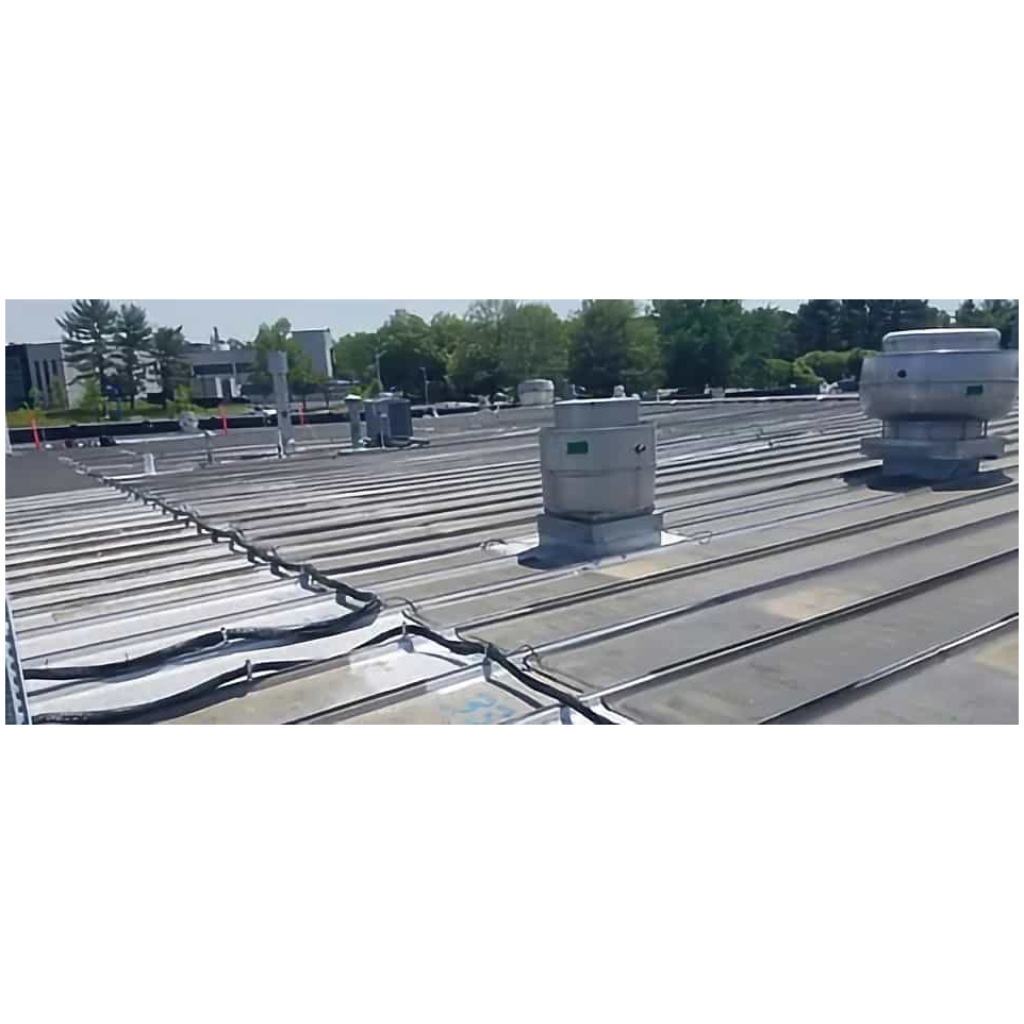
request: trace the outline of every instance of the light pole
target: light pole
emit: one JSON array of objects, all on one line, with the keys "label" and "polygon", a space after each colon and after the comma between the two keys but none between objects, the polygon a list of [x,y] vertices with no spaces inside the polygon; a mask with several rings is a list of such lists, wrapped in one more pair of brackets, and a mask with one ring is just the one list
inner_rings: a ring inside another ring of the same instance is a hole
[{"label": "light pole", "polygon": [[423,376],[424,390],[424,401],[425,405],[429,406],[429,381],[427,371],[425,367],[420,367]]},{"label": "light pole", "polygon": [[287,376],[288,370],[287,352],[275,350],[268,353],[267,366],[273,381],[277,418],[279,442],[279,450],[281,457],[290,452],[293,441],[293,436],[290,409],[290,399]]},{"label": "light pole", "polygon": [[381,393],[384,391],[384,383],[381,375],[380,360],[380,356],[381,354],[379,348],[375,352],[375,366],[377,382]]}]

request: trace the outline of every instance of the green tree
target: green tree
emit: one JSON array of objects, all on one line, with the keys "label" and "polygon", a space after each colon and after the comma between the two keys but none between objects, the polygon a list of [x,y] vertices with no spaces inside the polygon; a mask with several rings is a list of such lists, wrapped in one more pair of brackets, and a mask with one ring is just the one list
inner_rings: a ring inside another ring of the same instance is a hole
[{"label": "green tree", "polygon": [[68,398],[67,389],[63,381],[59,376],[51,380],[49,408],[56,411],[68,409]]},{"label": "green tree", "polygon": [[185,339],[180,326],[174,328],[168,327],[159,327],[154,331],[151,344],[155,370],[159,382],[162,406],[166,409],[180,387],[187,386],[191,376],[191,367],[185,355]]},{"label": "green tree", "polygon": [[396,310],[392,315],[376,332],[379,344],[380,370],[386,387],[399,390],[408,395],[419,396],[423,394],[423,378],[425,372],[429,380],[442,380],[446,370],[445,360],[433,347],[434,336],[429,325],[421,317],[403,310]]},{"label": "green tree", "polygon": [[876,349],[881,349],[882,339],[886,333],[898,329],[899,317],[895,300],[868,300],[868,333],[864,343],[869,347]]},{"label": "green tree", "polygon": [[295,376],[294,383],[290,383],[290,388],[300,400],[304,411],[310,394],[318,393],[325,394],[325,399],[329,397],[327,392],[329,378],[325,375],[313,372],[311,359],[308,373],[301,372]]},{"label": "green tree", "polygon": [[667,381],[671,386],[690,391],[701,391],[705,386],[724,387],[731,383],[736,367],[744,355],[742,348],[745,319],[742,304],[737,300],[653,300],[652,315],[657,325]]},{"label": "green tree", "polygon": [[463,394],[492,394],[496,391],[513,385],[516,381],[507,374],[516,372],[515,359],[509,340],[509,330],[518,307],[514,300],[477,300],[470,304],[464,318],[464,330],[447,359],[449,377],[455,390]]},{"label": "green tree", "polygon": [[1016,349],[1019,343],[1019,300],[982,300],[980,305],[974,300],[966,300],[958,307],[955,318],[956,325],[962,327],[993,327],[1001,331],[1001,347]]},{"label": "green tree", "polygon": [[341,336],[332,351],[332,359],[335,371],[339,376],[362,382],[372,381],[376,379],[375,356],[380,347],[380,341],[376,332],[360,332]]},{"label": "green tree", "polygon": [[944,311],[933,306],[926,300],[913,300],[905,299],[894,301],[895,330],[922,329],[931,329],[949,326],[951,321],[949,315]]},{"label": "green tree", "polygon": [[[436,399],[442,389],[447,366],[446,351],[458,343],[460,319],[441,313],[429,325],[420,316],[397,309],[377,331],[353,333],[340,338],[333,351],[333,359],[336,372],[364,383],[364,393],[374,394],[386,388],[395,389],[416,397],[422,395],[424,370],[431,385],[431,397]],[[382,380],[377,379],[378,364]]]},{"label": "green tree", "polygon": [[817,376],[829,383],[835,382],[847,376],[848,370],[848,353],[837,351],[812,351],[802,356],[799,362]]},{"label": "green tree", "polygon": [[[791,363],[785,360],[772,359],[756,352],[746,352],[739,357],[734,365],[731,382],[735,387],[760,389],[781,386],[789,382],[791,371]],[[775,364],[781,364],[783,371]]]},{"label": "green tree", "polygon": [[815,351],[846,351],[856,348],[880,348],[883,336],[890,331],[933,328],[947,326],[950,321],[948,314],[924,300],[898,299],[878,300],[811,300],[799,306],[796,316],[796,335],[800,354]]},{"label": "green tree", "polygon": [[627,321],[625,330],[626,344],[626,363],[622,382],[628,394],[647,392],[655,390],[663,383],[664,377],[657,324],[650,316],[638,316]]},{"label": "green tree", "polygon": [[884,334],[894,331],[914,329],[930,329],[949,325],[949,316],[924,300],[883,299],[885,300],[867,300],[868,312],[868,327],[867,336],[861,340],[864,347],[880,350]]},{"label": "green tree", "polygon": [[603,299],[584,301],[581,308],[568,324],[569,349],[568,358],[569,379],[572,383],[583,387],[596,396],[610,396],[616,385],[625,384],[629,363],[628,324],[638,316],[637,304],[633,300]]},{"label": "green tree", "polygon": [[851,349],[868,346],[871,340],[869,300],[841,300],[838,327],[840,340],[839,347],[843,349]]},{"label": "green tree", "polygon": [[116,314],[107,300],[75,300],[63,317],[56,320],[63,333],[63,348],[66,359],[77,373],[71,383],[95,381],[101,397],[101,404],[105,410],[106,387],[113,381],[117,372],[117,366],[114,356],[114,339],[116,327]]},{"label": "green tree", "polygon": [[464,320],[474,330],[490,336],[490,340],[495,350],[500,353],[505,330],[518,307],[514,300],[476,300],[469,305]]},{"label": "green tree", "polygon": [[766,362],[766,375],[763,387],[770,388],[777,388],[786,386],[794,381],[793,363],[784,359],[768,358]]},{"label": "green tree", "polygon": [[496,340],[499,374],[505,385],[514,386],[526,379],[547,378],[558,380],[564,379],[568,366],[568,340],[565,322],[546,304],[532,303],[511,307],[505,306]]},{"label": "green tree", "polygon": [[447,364],[452,355],[466,337],[468,332],[467,323],[463,318],[451,313],[442,312],[434,315],[430,322],[431,348],[435,355]]},{"label": "green tree", "polygon": [[842,340],[841,305],[838,300],[810,300],[799,306],[796,315],[795,333],[799,352],[804,353],[812,351],[828,351],[840,349]]},{"label": "green tree", "polygon": [[480,395],[491,395],[499,389],[499,362],[494,338],[490,333],[473,329],[467,323],[467,329],[457,341],[447,360],[447,375],[453,389],[460,397]]},{"label": "green tree", "polygon": [[271,325],[262,323],[253,342],[255,353],[250,379],[250,388],[258,394],[269,395],[273,392],[273,380],[268,365],[268,354],[273,351],[286,352],[288,365],[287,378],[289,393],[304,398],[319,387],[311,358],[291,335],[291,323],[285,318],[280,318]]},{"label": "green tree", "polygon": [[78,409],[89,420],[99,419],[104,410],[104,398],[97,379],[92,377],[86,377],[84,381],[82,396]]},{"label": "green tree", "polygon": [[456,352],[464,351],[469,332],[469,328],[464,318],[448,313],[437,313],[430,321],[431,349],[443,367],[444,381],[431,386],[431,399],[436,401],[459,390],[452,376],[452,367]]},{"label": "green tree", "polygon": [[976,321],[980,312],[974,299],[968,299],[961,302],[955,314],[955,323],[957,327],[988,326],[983,324],[979,325]]},{"label": "green tree", "polygon": [[855,348],[846,353],[847,360],[845,376],[854,378],[859,380],[864,359],[876,350],[868,348]]},{"label": "green tree", "polygon": [[188,384],[179,383],[175,387],[173,393],[173,399],[169,405],[172,415],[178,416],[185,411],[194,409],[191,388]]},{"label": "green tree", "polygon": [[134,410],[137,395],[145,386],[148,367],[152,357],[153,332],[144,309],[134,304],[121,306],[115,318],[115,333],[113,341],[117,366],[116,381],[122,394],[128,397],[131,409]]},{"label": "green tree", "polygon": [[793,313],[769,306],[748,310],[741,310],[737,316],[734,308],[730,314],[736,327],[736,354],[738,359],[751,354],[765,358],[794,359],[798,353],[795,331],[796,318]]},{"label": "green tree", "polygon": [[743,311],[738,319],[733,345],[733,358],[728,382],[733,386],[759,388],[781,387],[789,383],[792,371],[790,361],[798,354],[794,330],[796,317],[791,313],[771,306]]},{"label": "green tree", "polygon": [[813,387],[820,386],[822,378],[801,358],[794,361],[792,365],[792,370],[790,383],[800,387]]}]

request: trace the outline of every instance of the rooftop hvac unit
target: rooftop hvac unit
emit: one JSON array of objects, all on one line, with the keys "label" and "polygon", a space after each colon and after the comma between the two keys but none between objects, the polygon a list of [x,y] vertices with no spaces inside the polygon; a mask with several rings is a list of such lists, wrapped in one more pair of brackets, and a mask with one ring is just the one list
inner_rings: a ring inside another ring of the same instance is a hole
[{"label": "rooftop hvac unit", "polygon": [[883,351],[865,358],[860,379],[860,403],[865,416],[883,420],[882,436],[862,439],[861,450],[868,457],[883,459],[883,474],[916,477],[931,480],[946,480],[978,473],[980,460],[999,458],[1005,449],[1005,439],[988,433],[988,422],[1009,412],[1016,398],[1018,386],[1018,352],[1000,348],[1000,331],[988,329],[939,329],[888,333],[883,339]]},{"label": "rooftop hvac unit", "polygon": [[408,441],[413,436],[411,409],[411,404],[407,399],[388,396],[366,401],[365,409],[366,443],[370,445],[386,447],[390,444]]},{"label": "rooftop hvac unit", "polygon": [[653,424],[640,422],[638,399],[615,398],[602,400],[562,402],[555,405],[555,425],[540,432],[540,458],[545,512],[538,517],[539,544],[542,557],[545,550],[566,552],[578,558],[593,558],[661,545],[662,514],[655,512],[655,430]]}]

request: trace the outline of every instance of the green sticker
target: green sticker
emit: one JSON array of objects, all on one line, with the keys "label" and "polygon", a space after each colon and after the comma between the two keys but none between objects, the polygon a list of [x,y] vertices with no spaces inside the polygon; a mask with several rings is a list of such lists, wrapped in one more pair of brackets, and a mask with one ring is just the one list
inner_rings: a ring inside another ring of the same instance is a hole
[{"label": "green sticker", "polygon": [[587,454],[589,450],[588,442],[584,440],[585,441],[571,441],[567,443],[567,454],[571,455],[582,454]]},{"label": "green sticker", "polygon": [[973,385],[968,385],[965,390],[965,394],[968,396],[975,396],[984,394],[984,389],[983,385],[975,384]]}]

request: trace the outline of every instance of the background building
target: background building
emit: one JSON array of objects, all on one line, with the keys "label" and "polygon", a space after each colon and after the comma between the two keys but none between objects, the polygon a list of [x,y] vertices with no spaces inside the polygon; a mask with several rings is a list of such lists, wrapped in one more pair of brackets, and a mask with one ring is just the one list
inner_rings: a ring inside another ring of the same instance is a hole
[{"label": "background building", "polygon": [[221,400],[225,401],[240,400],[255,358],[253,350],[248,348],[233,348],[225,342],[208,343],[188,343],[185,354],[192,367],[192,397],[198,400]]},{"label": "background building", "polygon": [[77,372],[67,363],[60,340],[25,344],[6,344],[5,349],[5,409],[17,409],[29,404],[33,394],[38,405],[51,406],[65,401],[69,407],[79,405],[84,395],[81,382],[73,383]]},{"label": "background building", "polygon": [[293,330],[291,336],[311,358],[314,373],[330,379],[334,377],[332,357],[332,351],[335,343],[329,328]]},{"label": "background building", "polygon": [[[64,402],[69,409],[79,406],[85,394],[82,382],[73,383],[78,373],[67,361],[60,341],[5,345],[5,409],[14,410],[28,406],[33,396],[40,407],[53,407]],[[220,340],[215,330],[211,341],[186,343],[184,354],[192,369],[190,385],[193,399],[204,402],[243,401],[255,358],[254,349]],[[335,342],[328,328],[293,331],[292,336],[310,357],[314,372],[327,378],[333,378],[332,350]],[[155,369],[151,364],[137,399],[158,401],[160,386]]]}]

